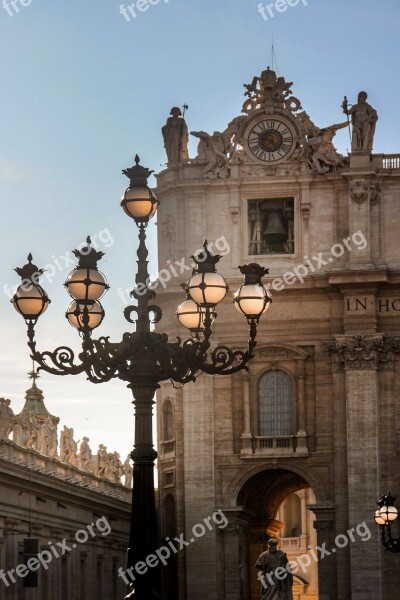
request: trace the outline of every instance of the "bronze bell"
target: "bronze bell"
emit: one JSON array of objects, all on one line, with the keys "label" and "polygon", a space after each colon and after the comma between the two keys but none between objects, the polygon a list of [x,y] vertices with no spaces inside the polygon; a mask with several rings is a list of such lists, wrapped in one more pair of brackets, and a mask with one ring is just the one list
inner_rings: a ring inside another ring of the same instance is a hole
[{"label": "bronze bell", "polygon": [[283,224],[282,219],[281,213],[278,211],[271,211],[268,216],[267,224],[263,232],[263,236],[265,240],[270,244],[281,244],[286,242],[288,234]]}]

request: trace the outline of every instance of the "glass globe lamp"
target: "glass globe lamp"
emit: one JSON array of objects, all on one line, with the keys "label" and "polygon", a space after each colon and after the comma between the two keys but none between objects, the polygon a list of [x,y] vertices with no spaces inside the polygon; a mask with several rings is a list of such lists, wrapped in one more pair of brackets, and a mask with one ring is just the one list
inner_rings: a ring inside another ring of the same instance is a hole
[{"label": "glass globe lamp", "polygon": [[90,236],[86,239],[87,245],[81,248],[72,251],[78,259],[78,265],[69,275],[64,285],[67,289],[70,296],[80,304],[91,304],[101,298],[109,287],[105,277],[97,268],[97,262],[103,257],[104,253],[96,250],[92,247]]},{"label": "glass globe lamp", "polygon": [[220,258],[220,255],[213,255],[209,252],[207,239],[203,246],[204,250],[199,255],[190,257],[195,261],[196,267],[194,272],[187,285],[187,291],[191,298],[201,307],[213,308],[223,300],[229,288],[228,287],[225,280],[220,274],[216,272],[216,265]]},{"label": "glass globe lamp", "polygon": [[156,213],[159,203],[155,195],[149,187],[147,181],[153,171],[140,165],[140,158],[136,154],[135,161],[135,166],[122,171],[130,179],[130,183],[121,200],[121,205],[126,214],[135,220],[136,224],[145,226],[154,215]]},{"label": "glass globe lamp", "polygon": [[375,512],[374,517],[375,523],[380,526],[382,526],[386,524],[386,522],[380,514],[380,509],[377,509]]},{"label": "glass globe lamp", "polygon": [[33,259],[31,254],[28,254],[28,264],[14,270],[21,276],[21,283],[17,289],[11,301],[16,311],[23,316],[26,321],[35,321],[47,310],[50,300],[46,292],[39,283],[43,270],[38,268],[32,261]]},{"label": "glass globe lamp", "polygon": [[[208,309],[200,306],[191,298],[186,298],[179,306],[176,313],[178,319],[180,323],[194,334],[199,334],[203,332],[205,328],[205,319],[208,311],[212,311],[212,309]],[[213,321],[216,316],[212,312],[211,317]]]},{"label": "glass globe lamp", "polygon": [[12,302],[15,309],[27,320],[36,319],[47,310],[50,301],[44,289],[40,285],[36,285],[32,283],[24,283],[18,287],[13,297]]},{"label": "glass globe lamp", "polygon": [[234,296],[234,303],[237,310],[246,317],[248,321],[258,321],[262,315],[268,310],[272,299],[266,286],[261,283],[261,278],[269,271],[255,263],[239,267],[240,271],[245,275],[245,281],[237,291]]},{"label": "glass globe lamp", "polygon": [[70,273],[65,284],[71,297],[80,302],[81,303],[90,303],[100,299],[108,288],[108,285],[104,276],[101,272],[96,269],[88,268],[77,268]]},{"label": "glass globe lamp", "polygon": [[[105,315],[102,305],[97,300],[90,305],[80,304],[74,300],[70,304],[65,315],[72,326],[80,331],[84,330],[86,327],[91,330],[97,328],[101,323]],[[87,319],[87,324],[85,324],[85,314]]]},{"label": "glass globe lamp", "polygon": [[395,521],[398,517],[398,509],[394,506],[383,506],[380,510],[379,512],[380,516],[384,521],[386,523]]}]

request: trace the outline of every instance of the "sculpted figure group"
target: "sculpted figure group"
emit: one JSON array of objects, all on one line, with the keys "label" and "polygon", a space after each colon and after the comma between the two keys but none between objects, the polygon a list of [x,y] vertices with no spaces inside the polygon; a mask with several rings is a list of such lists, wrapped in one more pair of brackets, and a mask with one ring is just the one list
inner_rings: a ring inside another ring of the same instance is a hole
[{"label": "sculpted figure group", "polygon": [[[335,169],[344,167],[346,158],[336,150],[333,141],[337,131],[350,125],[349,121],[333,124],[323,128],[317,127],[302,108],[300,100],[291,95],[292,82],[286,82],[283,77],[277,77],[274,71],[268,68],[258,77],[254,77],[252,83],[245,86],[247,99],[241,111],[246,114],[233,119],[225,130],[211,133],[204,131],[190,131],[191,135],[199,139],[196,158],[190,160],[188,152],[188,128],[181,111],[178,107],[171,108],[171,115],[162,129],[162,133],[168,160],[168,166],[178,166],[184,163],[202,166],[200,177],[212,179],[225,179],[230,177],[232,164],[249,161],[244,149],[246,142],[244,136],[247,124],[253,115],[263,112],[273,115],[275,110],[296,122],[298,131],[297,148],[290,159],[298,164],[298,170],[302,173],[324,174]],[[358,102],[352,106],[347,103],[346,97],[342,106],[345,114],[351,117],[352,133],[351,152],[372,152],[373,143],[378,113],[367,101],[367,93],[362,91],[358,95]]]},{"label": "sculpted figure group", "polygon": [[57,458],[66,463],[103,478],[108,479],[116,483],[121,483],[124,476],[124,486],[132,487],[133,470],[129,454],[124,463],[121,462],[120,455],[116,452],[109,453],[104,445],[100,444],[98,451],[94,456],[89,445],[89,437],[83,437],[78,451],[79,440],[75,442],[73,429],[65,426],[60,435],[60,451],[58,456],[58,447],[57,426],[59,419],[50,415],[39,415],[25,410],[15,416],[10,406],[11,400],[0,398],[0,440],[8,440],[13,433],[15,443],[23,447],[35,450],[45,456]]}]

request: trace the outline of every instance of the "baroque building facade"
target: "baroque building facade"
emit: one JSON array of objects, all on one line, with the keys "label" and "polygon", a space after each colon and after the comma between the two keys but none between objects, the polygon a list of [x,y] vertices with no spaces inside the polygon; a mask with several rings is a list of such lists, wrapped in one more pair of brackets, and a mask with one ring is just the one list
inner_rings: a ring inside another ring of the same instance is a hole
[{"label": "baroque building facade", "polygon": [[[400,581],[397,557],[383,551],[373,517],[375,503],[384,491],[400,491],[400,475],[398,471],[400,418],[398,373],[400,352],[400,258],[397,241],[399,227],[400,155],[373,154],[372,145],[379,115],[361,92],[355,106],[343,105],[352,125],[352,149],[348,156],[339,155],[332,142],[336,132],[348,125],[345,117],[336,115],[336,124],[318,128],[284,79],[268,69],[246,86],[246,98],[241,115],[233,118],[222,132],[191,132],[199,141],[197,157],[187,159],[187,125],[179,109],[173,110],[163,133],[169,164],[157,177],[159,252],[159,267],[169,271],[169,280],[157,296],[164,311],[163,329],[172,337],[185,335],[171,309],[182,300],[181,286],[192,271],[189,258],[208,239],[213,252],[224,255],[218,266],[232,290],[239,288],[238,265],[255,262],[270,269],[266,281],[274,299],[260,323],[255,354],[248,371],[225,377],[201,376],[196,383],[179,388],[163,383],[157,398],[161,527],[164,536],[183,533],[189,538],[192,526],[221,508],[230,522],[225,529],[211,532],[182,551],[164,578],[166,597],[187,600],[255,600],[261,591],[254,564],[270,536],[281,537],[281,546],[291,556],[321,548],[305,570],[299,570],[293,590],[296,600],[388,600],[397,596]],[[215,342],[238,348],[246,346],[247,330],[228,297],[219,307],[213,329]],[[285,523],[285,503],[298,503],[304,527]]]},{"label": "baroque building facade", "polygon": [[[118,571],[125,567],[129,533],[131,501],[132,468],[128,461],[124,466],[116,461],[116,453],[107,453],[105,446],[101,445],[97,454],[92,456],[87,437],[83,438],[79,450],[71,428],[64,427],[59,445],[57,427],[60,419],[51,415],[45,406],[43,393],[36,385],[37,374],[32,371],[33,384],[26,394],[26,402],[20,414],[14,416],[9,399],[0,399],[0,600],[68,600],[75,599],[118,600],[126,594],[126,586]],[[29,573],[26,565],[33,567]],[[120,476],[124,474],[124,485]]]}]

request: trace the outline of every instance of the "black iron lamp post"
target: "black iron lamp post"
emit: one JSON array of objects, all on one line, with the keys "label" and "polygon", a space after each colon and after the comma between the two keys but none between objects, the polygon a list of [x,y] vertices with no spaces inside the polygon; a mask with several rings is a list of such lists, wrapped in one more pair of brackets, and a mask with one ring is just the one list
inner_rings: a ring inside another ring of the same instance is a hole
[{"label": "black iron lamp post", "polygon": [[99,300],[108,288],[105,278],[96,266],[103,254],[94,250],[88,237],[86,247],[74,252],[79,264],[68,277],[65,285],[73,299],[66,313],[68,320],[78,331],[82,339],[82,350],[76,358],[72,349],[62,346],[53,351],[38,352],[35,339],[35,326],[39,316],[45,311],[50,301],[38,281],[42,271],[32,264],[31,254],[28,264],[17,271],[23,280],[12,301],[16,309],[25,319],[28,329],[28,344],[33,359],[41,369],[55,375],[76,375],[84,372],[92,383],[104,383],[116,377],[125,382],[132,391],[135,410],[135,446],[131,455],[134,463],[133,492],[130,537],[127,562],[135,578],[128,596],[140,600],[150,600],[157,597],[155,569],[150,568],[142,576],[133,568],[157,550],[157,527],[154,484],[154,464],[157,454],[153,447],[152,416],[155,393],[161,381],[170,380],[182,384],[194,381],[200,373],[230,375],[244,368],[253,356],[258,323],[261,316],[269,307],[271,299],[261,280],[268,270],[254,263],[239,267],[246,280],[234,297],[235,305],[248,321],[250,333],[247,350],[233,350],[226,346],[211,347],[212,323],[216,317],[215,306],[225,298],[228,289],[225,280],[215,269],[221,256],[211,254],[205,241],[203,253],[194,258],[196,265],[191,278],[185,287],[186,299],[178,308],[177,315],[180,322],[189,329],[192,335],[184,341],[178,338],[170,343],[166,334],[153,331],[151,324],[159,322],[162,316],[161,308],[151,302],[157,294],[149,288],[149,280],[145,229],[160,204],[147,184],[148,178],[152,172],[140,165],[136,155],[134,166],[122,172],[131,180],[120,204],[128,216],[134,219],[139,229],[138,268],[136,279],[136,288],[132,293],[137,305],[125,308],[124,315],[128,322],[135,325],[134,331],[123,334],[122,341],[114,343],[104,336],[93,339],[92,332],[104,319],[104,311]]},{"label": "black iron lamp post", "polygon": [[375,513],[374,518],[376,524],[380,526],[382,542],[386,549],[393,553],[400,553],[400,537],[396,538],[393,537],[391,527],[393,522],[397,520],[398,516],[398,510],[394,505],[395,498],[391,497],[390,490],[387,495],[385,495],[377,502],[378,508]]}]

